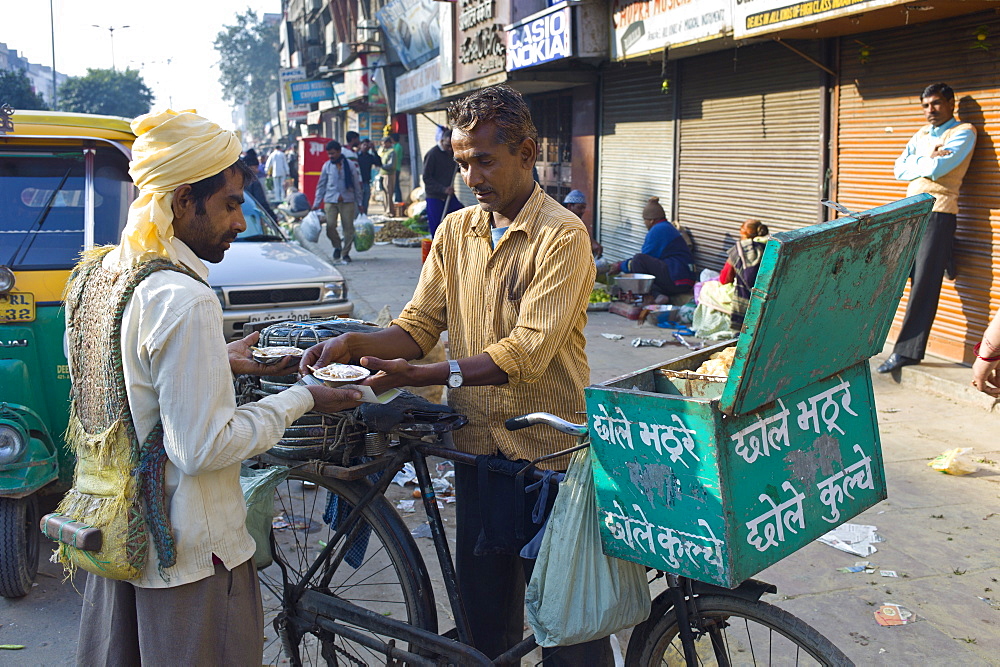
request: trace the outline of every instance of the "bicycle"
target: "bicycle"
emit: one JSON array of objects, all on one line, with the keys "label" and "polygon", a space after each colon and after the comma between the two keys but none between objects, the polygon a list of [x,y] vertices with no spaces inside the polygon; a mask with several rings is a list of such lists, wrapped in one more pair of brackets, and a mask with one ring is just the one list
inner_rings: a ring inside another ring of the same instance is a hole
[{"label": "bicycle", "polygon": [[[473,464],[476,457],[443,447],[439,432],[421,423],[400,424],[388,434],[364,432],[364,426],[354,425],[354,436],[387,448],[381,456],[333,464],[313,459],[296,464],[274,496],[280,513],[279,528],[270,534],[275,564],[261,571],[261,581],[279,603],[274,625],[290,664],[340,664],[488,665],[515,662],[537,647],[532,634],[494,660],[473,648],[452,560],[426,458],[432,456]],[[851,665],[850,660],[825,637],[789,613],[760,600],[764,594],[777,592],[775,586],[752,579],[731,590],[651,569],[650,583],[664,578],[667,588],[653,600],[650,617],[632,630],[625,658],[627,665],[644,667],[651,664],[732,665],[766,658],[767,664]],[[383,494],[394,476],[407,461],[412,462],[456,627],[440,635],[429,571],[409,531]],[[533,413],[507,421],[510,430],[542,423],[582,439],[571,451],[586,447],[587,426],[571,423],[546,413]],[[270,454],[260,457],[264,464],[288,464],[288,459]],[[317,491],[302,490],[303,481],[317,485]]]}]

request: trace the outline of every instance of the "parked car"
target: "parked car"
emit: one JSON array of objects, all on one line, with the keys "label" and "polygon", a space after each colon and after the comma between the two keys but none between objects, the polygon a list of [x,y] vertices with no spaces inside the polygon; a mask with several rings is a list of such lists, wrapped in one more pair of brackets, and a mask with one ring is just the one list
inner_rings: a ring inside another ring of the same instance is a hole
[{"label": "parked car", "polygon": [[225,254],[223,261],[209,267],[209,282],[218,296],[223,309],[225,334],[228,341],[242,337],[244,324],[249,323],[349,316],[353,315],[354,305],[348,298],[348,289],[342,274],[329,262],[288,239],[277,223],[249,193],[245,192],[243,211],[247,226]]}]

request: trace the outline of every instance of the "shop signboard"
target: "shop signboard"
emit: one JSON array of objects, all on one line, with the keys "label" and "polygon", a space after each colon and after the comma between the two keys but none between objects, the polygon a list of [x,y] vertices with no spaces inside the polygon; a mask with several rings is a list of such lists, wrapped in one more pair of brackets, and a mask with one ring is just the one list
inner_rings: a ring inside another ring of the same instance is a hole
[{"label": "shop signboard", "polygon": [[459,84],[481,78],[492,74],[505,72],[506,64],[506,37],[504,26],[510,23],[510,0],[458,0],[454,13],[455,57],[455,70],[454,83]]},{"label": "shop signboard", "polygon": [[904,4],[905,0],[734,0],[733,30],[735,39],[740,39],[869,11],[878,8]]},{"label": "shop signboard", "polygon": [[334,94],[333,89],[329,80],[308,80],[289,83],[291,90],[293,103],[298,104],[305,105],[318,102],[324,100],[334,100]]},{"label": "shop signboard", "polygon": [[303,81],[307,79],[305,68],[301,67],[284,69],[279,70],[279,82],[282,90],[286,119],[289,121],[300,121],[306,119],[309,111],[309,105],[298,104],[294,103],[290,84],[293,82]]},{"label": "shop signboard", "polygon": [[674,0],[667,2],[660,0],[614,0],[611,4],[612,37],[611,60],[621,60],[664,48],[693,42],[720,35],[730,30],[733,4],[741,0]]},{"label": "shop signboard", "polygon": [[417,68],[396,78],[396,106],[394,110],[397,113],[402,113],[434,102],[440,98],[440,56],[431,60]]},{"label": "shop signboard", "polygon": [[573,44],[572,23],[569,2],[561,2],[545,10],[507,27],[506,70],[511,71],[573,56]]},{"label": "shop signboard", "polygon": [[376,13],[376,18],[399,57],[404,67],[410,70],[439,55],[441,34],[439,18],[439,4],[433,0],[392,0]]}]

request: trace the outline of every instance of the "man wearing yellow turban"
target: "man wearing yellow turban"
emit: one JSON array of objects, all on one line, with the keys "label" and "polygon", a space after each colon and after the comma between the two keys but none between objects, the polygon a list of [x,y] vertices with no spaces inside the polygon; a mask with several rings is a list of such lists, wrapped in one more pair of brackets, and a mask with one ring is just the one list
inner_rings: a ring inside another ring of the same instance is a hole
[{"label": "man wearing yellow turban", "polygon": [[[78,510],[124,503],[133,509],[125,537],[107,527],[101,552],[84,552],[60,544],[59,556],[68,566],[88,569],[77,664],[209,664],[260,665],[263,646],[263,612],[253,555],[257,546],[245,527],[246,512],[239,480],[240,462],[273,447],[293,421],[312,409],[329,413],[357,406],[358,391],[299,385],[254,403],[236,406],[232,373],[265,373],[265,367],[251,360],[249,350],[257,335],[226,346],[219,300],[207,283],[207,262],[218,262],[245,224],[241,208],[244,186],[253,176],[239,160],[241,147],[236,135],[193,113],[167,111],[138,117],[131,123],[136,139],[129,171],[138,189],[119,246],[91,251],[76,269],[67,294],[67,324],[73,392],[71,423],[68,438],[79,456],[74,486],[60,506]],[[121,465],[119,490],[86,483],[96,474],[88,465],[99,458],[106,469]],[[279,370],[266,366],[268,375],[293,370],[292,359]]]}]

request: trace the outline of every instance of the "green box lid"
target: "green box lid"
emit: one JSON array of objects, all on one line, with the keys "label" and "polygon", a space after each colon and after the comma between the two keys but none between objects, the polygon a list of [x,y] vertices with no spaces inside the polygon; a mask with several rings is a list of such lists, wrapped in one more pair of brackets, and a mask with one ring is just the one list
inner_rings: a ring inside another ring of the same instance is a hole
[{"label": "green box lid", "polygon": [[720,399],[720,411],[731,415],[748,413],[780,397],[833,374],[881,352],[935,199],[929,194],[920,194],[843,218],[773,235],[765,250],[726,387]]}]

